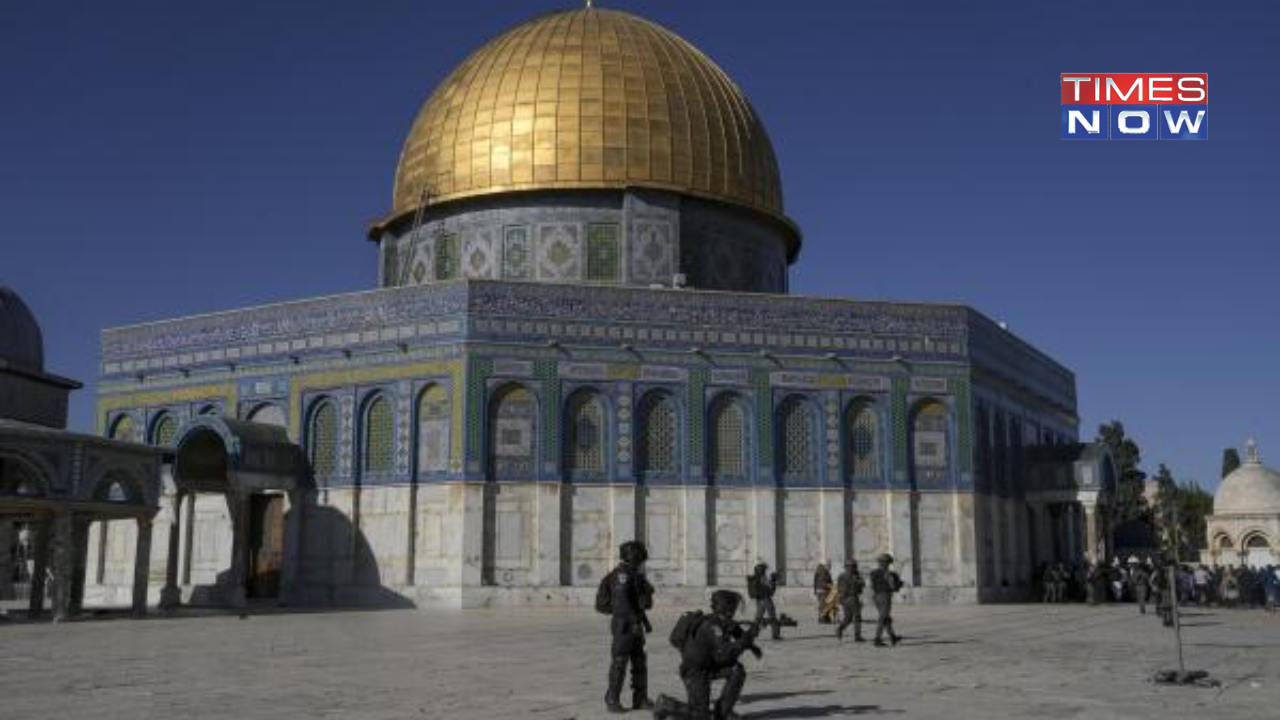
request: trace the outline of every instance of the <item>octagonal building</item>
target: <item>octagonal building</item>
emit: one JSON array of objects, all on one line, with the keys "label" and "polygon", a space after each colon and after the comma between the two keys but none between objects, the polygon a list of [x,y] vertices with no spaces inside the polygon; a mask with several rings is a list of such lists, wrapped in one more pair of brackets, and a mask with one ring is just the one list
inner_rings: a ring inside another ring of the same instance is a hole
[{"label": "octagonal building", "polygon": [[[623,12],[589,8],[546,14],[501,34],[471,55],[434,90],[413,122],[396,170],[391,210],[370,228],[381,286],[374,290],[105,330],[98,408],[101,432],[171,448],[168,500],[154,532],[156,599],[166,602],[404,603],[473,606],[501,603],[588,603],[622,542],[637,537],[650,545],[649,576],[667,597],[694,600],[715,586],[741,587],[755,562],[769,562],[797,594],[806,593],[817,564],[894,554],[915,601],[991,601],[1025,594],[1036,563],[1100,552],[1099,491],[1077,473],[1048,490],[1026,480],[1026,448],[1077,443],[1076,383],[1070,371],[974,310],[962,306],[873,302],[788,295],[788,270],[801,250],[801,231],[785,212],[778,161],[760,116],[730,77],[698,49],[660,25]],[[131,539],[108,523],[89,535],[87,596],[106,600],[129,570],[111,547]]]}]

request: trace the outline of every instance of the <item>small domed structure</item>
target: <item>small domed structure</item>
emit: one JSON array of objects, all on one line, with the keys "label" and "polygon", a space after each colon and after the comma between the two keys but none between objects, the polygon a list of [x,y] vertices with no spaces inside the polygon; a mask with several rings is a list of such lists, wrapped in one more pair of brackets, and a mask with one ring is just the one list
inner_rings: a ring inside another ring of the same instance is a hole
[{"label": "small domed structure", "polygon": [[1245,563],[1257,566],[1275,563],[1273,550],[1280,539],[1280,473],[1262,463],[1257,444],[1251,439],[1246,447],[1246,459],[1242,465],[1224,478],[1215,496],[1214,514],[1207,519],[1208,555],[1213,562],[1231,565]]},{"label": "small domed structure", "polygon": [[1243,513],[1280,513],[1280,473],[1262,464],[1256,444],[1251,442],[1248,447],[1246,460],[1240,467],[1224,478],[1215,496],[1214,509],[1216,515]]},{"label": "small domed structure", "polygon": [[6,286],[0,285],[0,360],[13,367],[31,371],[42,371],[44,367],[43,339],[40,328],[32,312],[18,294]]}]

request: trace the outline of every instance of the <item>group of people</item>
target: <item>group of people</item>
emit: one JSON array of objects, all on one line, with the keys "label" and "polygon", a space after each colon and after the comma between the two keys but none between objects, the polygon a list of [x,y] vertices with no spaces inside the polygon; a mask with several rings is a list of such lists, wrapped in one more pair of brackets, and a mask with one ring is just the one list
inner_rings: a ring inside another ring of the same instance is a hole
[{"label": "group of people", "polygon": [[1144,614],[1149,602],[1161,609],[1171,605],[1175,596],[1179,604],[1189,605],[1256,608],[1264,607],[1274,612],[1280,605],[1280,568],[1269,566],[1261,568],[1175,564],[1131,557],[1126,562],[1116,559],[1109,563],[1087,563],[1071,566],[1062,563],[1041,566],[1036,578],[1044,603],[1082,601],[1092,604],[1107,602],[1135,602]]},{"label": "group of people", "polygon": [[[608,711],[651,710],[655,719],[733,720],[739,717],[734,710],[746,680],[746,671],[739,658],[745,653],[763,656],[755,641],[764,627],[770,629],[773,640],[782,640],[781,628],[798,624],[786,615],[778,613],[775,601],[779,580],[764,562],[757,565],[747,580],[748,596],[757,603],[754,622],[741,622],[735,618],[746,600],[736,591],[721,589],[712,593],[709,613],[694,610],[683,614],[670,633],[670,643],[680,654],[679,676],[685,687],[685,702],[663,694],[650,700],[647,667],[646,636],[653,630],[646,614],[653,608],[655,590],[643,573],[648,554],[643,543],[631,540],[620,547],[621,563],[602,580],[596,596],[596,610],[611,616],[611,657],[605,701]],[[849,561],[838,579],[829,583],[819,600],[820,623],[837,624],[836,637],[841,641],[848,627],[854,627],[855,641],[862,642],[862,595],[866,587],[855,561]],[[894,630],[891,615],[893,597],[902,587],[901,578],[892,569],[893,558],[883,554],[869,577],[873,600],[879,615],[874,644],[883,647],[885,633],[895,646],[901,640]],[[628,667],[631,675],[631,708],[621,703]],[[815,592],[823,575],[830,581],[830,571],[822,565],[815,579]],[[719,697],[712,699],[712,683],[720,679],[724,684]],[[833,612],[827,607],[828,599],[835,607]]]}]

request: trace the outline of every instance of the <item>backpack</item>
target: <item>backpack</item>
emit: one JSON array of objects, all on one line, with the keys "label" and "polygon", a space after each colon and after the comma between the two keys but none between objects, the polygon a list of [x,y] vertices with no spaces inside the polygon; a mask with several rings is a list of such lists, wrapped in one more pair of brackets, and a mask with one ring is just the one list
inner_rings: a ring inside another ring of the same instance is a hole
[{"label": "backpack", "polygon": [[691,611],[683,614],[677,622],[670,634],[669,641],[674,648],[682,652],[689,641],[693,638],[705,617],[703,611]]},{"label": "backpack", "polygon": [[613,615],[613,596],[612,587],[615,575],[615,571],[609,571],[602,579],[598,587],[595,603],[595,608],[598,613],[606,615]]},{"label": "backpack", "polygon": [[747,577],[747,594],[749,598],[754,600],[760,597],[759,579],[757,575],[754,574]]}]

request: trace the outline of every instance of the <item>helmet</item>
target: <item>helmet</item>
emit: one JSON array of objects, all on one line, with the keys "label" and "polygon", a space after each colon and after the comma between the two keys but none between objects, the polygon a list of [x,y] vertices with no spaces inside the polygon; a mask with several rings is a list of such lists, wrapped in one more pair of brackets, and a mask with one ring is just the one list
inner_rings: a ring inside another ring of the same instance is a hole
[{"label": "helmet", "polygon": [[710,603],[711,608],[714,613],[731,617],[734,615],[742,603],[742,597],[739,593],[729,590],[716,590],[712,595]]},{"label": "helmet", "polygon": [[857,561],[853,559],[847,559],[844,566],[848,569],[856,570],[858,567]]},{"label": "helmet", "polygon": [[639,565],[645,562],[648,558],[647,550],[642,542],[633,540],[624,543],[620,546],[619,551],[620,556],[623,562],[632,565]]},{"label": "helmet", "polygon": [[878,564],[887,565],[892,564],[894,561],[893,557],[890,554],[886,553],[880,555],[877,559]]}]

